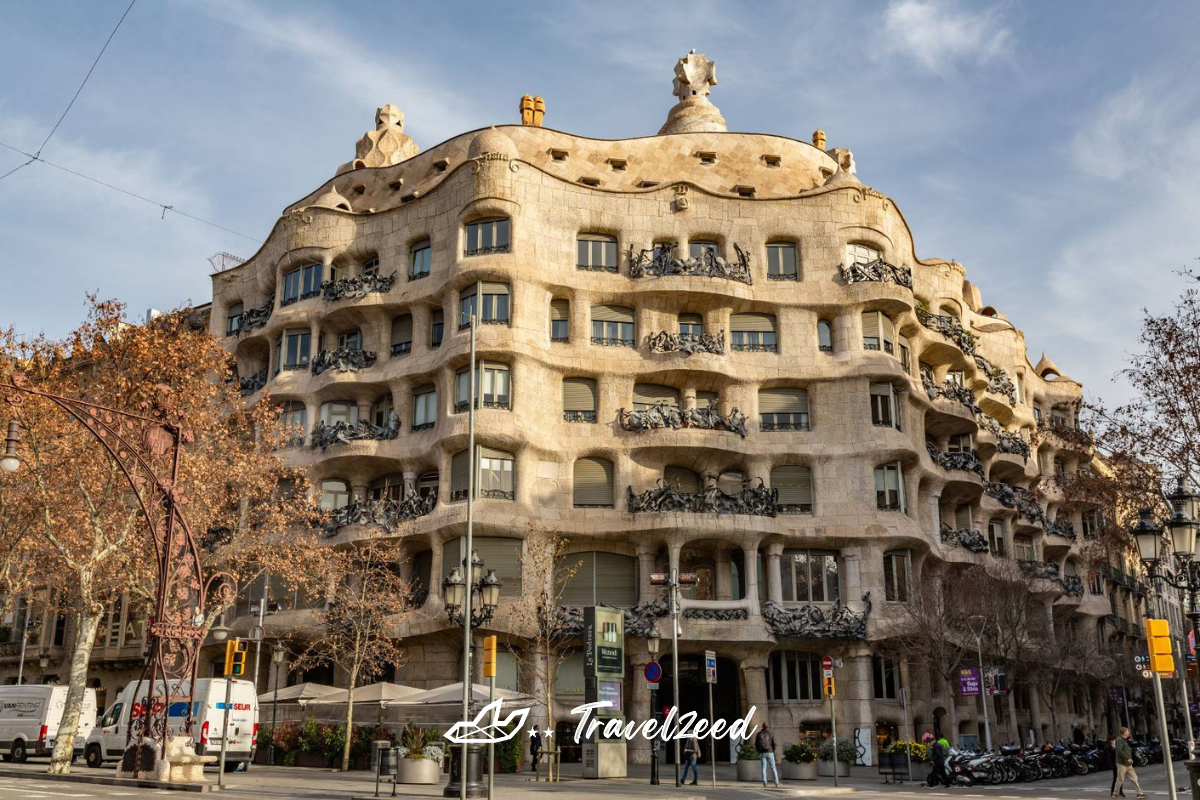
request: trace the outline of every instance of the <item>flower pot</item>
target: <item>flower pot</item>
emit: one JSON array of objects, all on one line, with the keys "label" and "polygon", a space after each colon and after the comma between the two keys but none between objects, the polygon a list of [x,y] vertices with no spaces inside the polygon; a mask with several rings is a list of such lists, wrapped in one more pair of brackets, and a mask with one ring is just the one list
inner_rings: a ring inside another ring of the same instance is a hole
[{"label": "flower pot", "polygon": [[[819,761],[818,775],[825,777],[834,777],[834,762],[828,761]],[[850,773],[850,766],[849,762],[838,761],[836,765],[837,772],[836,773],[838,777],[848,777]]]},{"label": "flower pot", "polygon": [[737,780],[751,782],[757,781],[761,783],[761,764],[760,760],[738,760],[736,764]]},{"label": "flower pot", "polygon": [[817,777],[817,764],[814,762],[792,762],[784,761],[781,766],[781,776],[786,780],[815,780]]},{"label": "flower pot", "polygon": [[425,758],[418,759],[402,758],[398,760],[396,775],[396,782],[406,784],[440,784],[441,772],[437,762]]}]

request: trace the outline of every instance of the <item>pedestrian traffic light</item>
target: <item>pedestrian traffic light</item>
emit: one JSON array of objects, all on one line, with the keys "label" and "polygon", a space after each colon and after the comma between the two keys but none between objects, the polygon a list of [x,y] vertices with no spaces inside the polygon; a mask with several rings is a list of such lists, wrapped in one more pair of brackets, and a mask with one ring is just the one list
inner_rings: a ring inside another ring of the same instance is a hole
[{"label": "pedestrian traffic light", "polygon": [[240,639],[234,639],[227,642],[224,671],[225,676],[241,676],[245,674],[245,662],[248,650],[248,642]]},{"label": "pedestrian traffic light", "polygon": [[488,678],[492,678],[496,677],[496,659],[497,637],[494,635],[484,637],[483,648],[483,677]]},{"label": "pedestrian traffic light", "polygon": [[1147,619],[1146,624],[1151,671],[1159,673],[1168,673],[1174,671],[1173,646],[1170,636],[1169,623],[1164,619]]}]

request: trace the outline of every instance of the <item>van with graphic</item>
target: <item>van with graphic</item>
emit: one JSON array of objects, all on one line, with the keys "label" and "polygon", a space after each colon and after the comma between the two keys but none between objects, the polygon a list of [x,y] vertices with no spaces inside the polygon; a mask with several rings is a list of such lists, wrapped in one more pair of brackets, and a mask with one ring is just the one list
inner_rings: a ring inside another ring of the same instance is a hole
[{"label": "van with graphic", "polygon": [[[64,685],[35,685],[25,684],[0,686],[0,754],[4,761],[24,762],[31,756],[45,757],[51,755],[63,715],[68,687]],[[97,702],[95,690],[89,687],[85,691],[72,758],[82,755],[86,737],[91,733],[96,722]]]},{"label": "van with graphic", "polygon": [[[147,693],[147,685],[134,680],[124,688],[87,738],[84,753],[88,767],[98,768],[106,761],[119,761],[127,747],[131,720],[142,718],[142,703]],[[258,724],[258,702],[253,684],[246,680],[232,680],[230,688],[230,711],[226,757],[226,771],[234,771],[242,762],[251,762],[256,744]],[[225,715],[226,678],[197,679],[193,702],[193,722],[192,733],[198,755],[219,755]],[[169,726],[174,734],[181,735],[185,722],[186,703],[175,702],[168,709]]]}]

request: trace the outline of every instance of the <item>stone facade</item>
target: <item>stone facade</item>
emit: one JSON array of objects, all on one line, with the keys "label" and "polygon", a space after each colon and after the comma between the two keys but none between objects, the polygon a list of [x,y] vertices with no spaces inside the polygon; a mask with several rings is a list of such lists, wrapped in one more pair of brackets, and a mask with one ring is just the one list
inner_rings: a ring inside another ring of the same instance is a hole
[{"label": "stone facade", "polygon": [[[1082,389],[1046,359],[1031,365],[1022,332],[983,300],[959,262],[917,257],[912,232],[894,200],[860,183],[851,152],[776,135],[728,132],[706,89],[716,82],[710,61],[691,53],[676,69],[677,105],[660,135],[608,142],[527,124],[467,132],[417,154],[390,105],[335,178],[286,209],[260,250],[246,262],[213,276],[212,333],[226,339],[244,376],[264,375],[272,400],[288,406],[304,437],[287,456],[310,471],[330,508],[359,503],[328,531],[331,545],[380,534],[402,537],[412,558],[405,568],[422,589],[422,612],[404,631],[410,658],[395,680],[421,687],[457,680],[458,631],[448,626],[440,597],[444,543],[464,534],[467,510],[453,481],[454,455],[467,447],[467,416],[456,396],[456,374],[467,363],[469,330],[459,324],[462,304],[473,292],[485,318],[477,331],[479,359],[505,368],[476,413],[477,439],[496,474],[475,506],[475,537],[523,540],[539,529],[564,533],[575,551],[624,557],[613,603],[655,601],[650,573],[675,568],[699,574],[701,582],[683,603],[681,653],[689,665],[708,648],[721,656],[721,693],[742,713],[752,705],[785,743],[828,726],[828,705],[794,688],[773,689],[771,673],[792,653],[839,657],[838,734],[861,742],[864,763],[874,759],[876,737],[905,736],[892,667],[874,657],[877,623],[899,599],[887,595],[884,554],[897,554],[911,580],[998,556],[964,544],[997,529],[1008,558],[1018,551],[1067,573],[1082,544],[1036,523],[985,490],[992,483],[1040,489],[1037,500],[1053,520],[1059,498],[1038,478],[1059,460],[1072,470],[1092,456],[1050,436],[1029,445],[1040,415],[1070,415]],[[746,435],[701,425],[621,425],[648,384],[685,418],[693,408],[746,416]],[[1031,709],[994,719],[1001,741],[1033,728],[1040,739],[1067,735],[1071,723],[1102,729],[1103,696],[1088,697],[1084,711],[1063,708],[1056,732],[1033,694]],[[902,664],[910,724],[919,732],[942,723],[941,688]],[[1091,626],[1110,609],[1103,596],[1067,594],[1060,586],[1042,596],[1049,615]],[[393,412],[400,425],[395,437],[367,435],[313,448],[311,431],[317,423],[385,426]],[[395,275],[386,287],[328,299],[301,272],[319,264],[317,281]],[[340,347],[369,351],[378,357],[315,375],[307,362]],[[704,348],[658,350],[649,339],[685,325],[708,337]],[[706,495],[675,510],[630,512],[629,497],[657,489],[664,509],[688,491]],[[606,469],[600,492],[581,499],[575,484],[581,458]],[[564,408],[564,378],[595,381],[591,408]],[[960,698],[958,733],[982,734],[978,701]],[[510,582],[493,628],[503,632],[513,604],[528,602]],[[793,576],[804,552],[823,567],[806,590]],[[626,689],[631,710],[650,707],[644,681],[630,677]],[[738,498],[762,486],[766,505],[748,514]],[[646,661],[644,642],[630,640],[630,676]],[[727,277],[732,264],[748,265],[748,281]],[[304,613],[281,611],[274,626]],[[368,503],[395,500],[392,512]],[[677,245],[658,261],[654,248]]]}]

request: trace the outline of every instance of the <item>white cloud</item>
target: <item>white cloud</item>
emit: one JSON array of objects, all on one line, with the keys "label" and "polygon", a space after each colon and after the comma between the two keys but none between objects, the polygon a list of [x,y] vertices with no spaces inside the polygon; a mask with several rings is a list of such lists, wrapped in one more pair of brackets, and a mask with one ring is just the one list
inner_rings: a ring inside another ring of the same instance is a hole
[{"label": "white cloud", "polygon": [[958,62],[988,63],[1008,53],[1013,45],[1013,34],[1003,23],[997,9],[976,12],[956,11],[949,3],[936,3],[923,0],[893,0],[888,7],[884,18],[883,43],[885,50],[911,58],[932,72],[945,74]]}]

